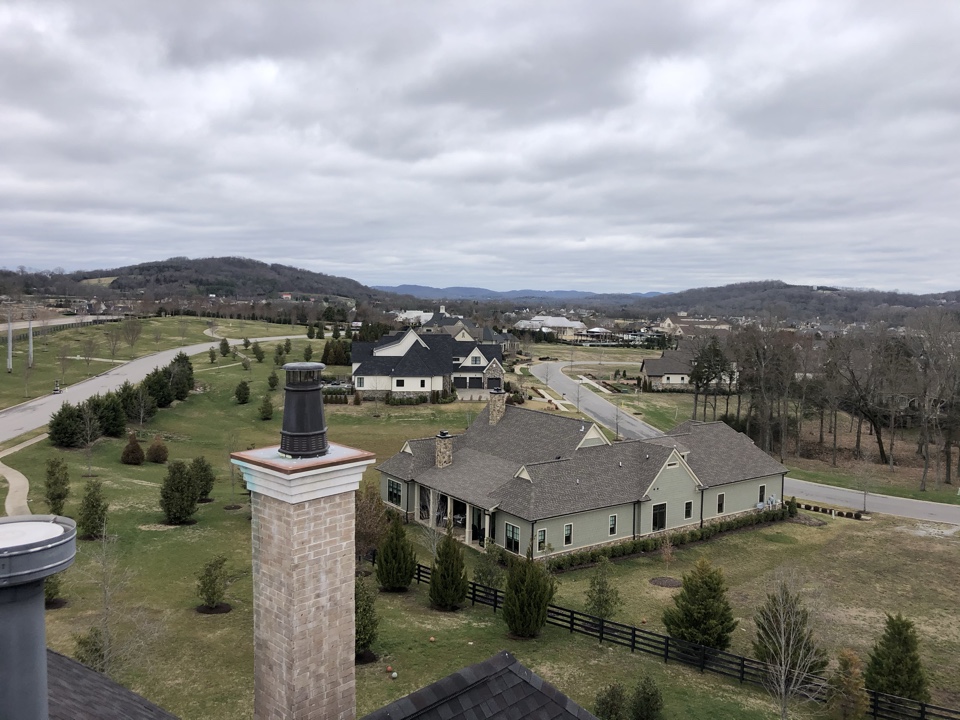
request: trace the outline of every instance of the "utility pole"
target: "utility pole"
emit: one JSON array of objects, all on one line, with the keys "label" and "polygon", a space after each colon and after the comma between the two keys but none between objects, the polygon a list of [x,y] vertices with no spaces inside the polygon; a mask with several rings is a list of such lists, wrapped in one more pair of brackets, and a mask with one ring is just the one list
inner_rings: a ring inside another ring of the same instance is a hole
[{"label": "utility pole", "polygon": [[12,373],[13,366],[12,361],[13,332],[12,325],[12,312],[11,305],[8,304],[7,309],[8,330],[7,331],[7,372]]},{"label": "utility pole", "polygon": [[28,348],[27,367],[32,369],[34,360],[33,341],[33,322],[34,306],[30,305],[28,308]]}]

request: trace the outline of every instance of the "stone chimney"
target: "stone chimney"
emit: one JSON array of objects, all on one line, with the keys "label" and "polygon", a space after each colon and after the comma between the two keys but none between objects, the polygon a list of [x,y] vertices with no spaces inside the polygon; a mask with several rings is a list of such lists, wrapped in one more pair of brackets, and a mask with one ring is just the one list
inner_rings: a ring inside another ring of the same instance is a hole
[{"label": "stone chimney", "polygon": [[505,413],[506,405],[506,392],[501,389],[496,389],[489,392],[489,400],[488,404],[489,420],[489,425],[495,425],[501,420]]},{"label": "stone chimney", "polygon": [[254,604],[254,720],[353,720],[357,714],[354,668],[355,497],[364,469],[375,461],[371,453],[327,441],[320,378],[324,365],[318,363],[292,363],[286,365],[285,405],[281,445],[231,454],[232,462],[240,468],[251,495]]},{"label": "stone chimney", "polygon": [[25,515],[0,519],[0,717],[4,720],[45,720],[49,717],[44,598],[44,579],[67,568],[73,563],[76,550],[76,523],[69,518],[49,515]]},{"label": "stone chimney", "polygon": [[443,468],[451,466],[453,458],[453,437],[445,430],[441,430],[436,437],[436,468]]}]

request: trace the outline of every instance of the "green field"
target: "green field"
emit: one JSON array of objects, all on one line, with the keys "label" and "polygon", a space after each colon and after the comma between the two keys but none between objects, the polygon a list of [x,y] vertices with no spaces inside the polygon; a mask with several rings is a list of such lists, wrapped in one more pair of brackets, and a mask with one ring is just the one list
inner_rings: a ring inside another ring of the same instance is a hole
[{"label": "green field", "polygon": [[[153,465],[134,467],[118,464],[123,441],[102,439],[93,449],[92,463],[111,504],[109,546],[132,576],[117,602],[118,614],[127,619],[142,611],[141,623],[121,622],[121,632],[149,639],[148,647],[120,673],[120,680],[181,717],[218,720],[252,715],[252,636],[249,509],[239,488],[230,484],[229,451],[279,442],[280,411],[268,422],[257,420],[257,408],[273,365],[269,351],[265,362],[246,371],[230,362],[211,370],[205,354],[193,359],[203,391],[159,415],[141,433],[146,442],[158,433],[166,439],[172,460],[205,455],[219,473],[213,503],[200,506],[195,526],[164,527],[157,499],[165,468]],[[957,536],[917,533],[922,524],[879,518],[871,522],[832,520],[820,527],[787,524],[729,535],[707,544],[679,549],[669,569],[655,556],[617,562],[615,579],[628,603],[618,619],[660,629],[660,615],[672,592],[648,583],[657,575],[680,576],[702,554],[725,569],[731,584],[731,601],[742,622],[734,644],[738,652],[748,649],[752,613],[777,567],[793,567],[804,574],[807,589],[822,593],[818,629],[829,650],[848,645],[864,653],[877,635],[885,612],[901,610],[917,621],[924,660],[940,703],[960,705],[960,612],[952,598],[960,582]],[[423,590],[379,598],[383,630],[375,648],[382,661],[357,669],[360,714],[504,648],[589,708],[598,685],[618,678],[628,682],[641,667],[660,680],[668,705],[668,718],[765,718],[774,714],[764,693],[582,638],[549,628],[539,640],[520,642],[508,638],[499,618],[485,607],[450,615],[428,610]],[[381,461],[399,450],[403,440],[465,427],[483,405],[463,403],[439,406],[395,407],[366,403],[362,406],[327,405],[330,439],[375,452]],[[48,643],[57,650],[73,653],[73,634],[92,624],[100,598],[92,560],[97,543],[81,542],[75,567],[64,573],[67,606],[47,613]],[[195,573],[208,558],[222,551],[236,580],[227,594],[234,612],[211,616],[196,614]],[[58,452],[43,442],[4,460],[32,479],[31,506],[44,513],[41,491],[45,459]],[[581,608],[589,571],[562,574],[558,603]],[[87,461],[82,451],[66,451],[74,488],[66,513],[75,516]],[[251,380],[251,403],[238,407],[232,390],[242,377]],[[401,678],[391,682],[383,669],[389,663],[398,669]],[[368,469],[364,482],[376,482],[377,471]],[[300,354],[305,341],[295,341],[293,356]],[[237,500],[242,509],[224,509]],[[280,406],[279,390],[271,394]]]},{"label": "green field", "polygon": [[[184,345],[206,342],[215,347],[220,340],[205,335],[204,331],[211,329],[219,335],[232,338],[280,336],[307,331],[302,328],[259,322],[220,319],[213,325],[211,319],[191,317],[142,318],[140,335],[131,346],[122,337],[113,349],[107,334],[116,323],[66,329],[41,336],[42,326],[35,327],[33,368],[27,368],[27,341],[17,342],[14,346],[12,372],[0,374],[0,410],[50,393],[57,379],[65,387],[101,373],[125,361]],[[314,350],[322,350],[322,340],[314,340]]]}]

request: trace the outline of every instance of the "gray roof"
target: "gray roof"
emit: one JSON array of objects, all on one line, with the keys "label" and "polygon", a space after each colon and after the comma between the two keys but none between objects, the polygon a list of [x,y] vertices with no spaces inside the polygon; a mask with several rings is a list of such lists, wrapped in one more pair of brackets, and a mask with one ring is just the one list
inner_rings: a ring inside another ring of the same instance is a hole
[{"label": "gray roof", "polygon": [[47,649],[48,673],[49,720],[177,720],[176,716],[169,713],[105,676],[67,657]]},{"label": "gray roof", "polygon": [[531,521],[644,500],[651,485],[672,452],[671,448],[651,446],[639,441],[630,441],[611,446],[601,445],[581,449],[571,458],[526,465],[530,480],[515,476],[494,493],[504,511]]},{"label": "gray roof", "polygon": [[668,438],[674,438],[689,451],[686,461],[706,488],[764,476],[784,474],[789,470],[757,447],[750,438],[721,422],[701,422],[692,420],[683,423],[670,431],[659,442],[669,442]]},{"label": "gray roof", "polygon": [[446,333],[418,335],[426,347],[417,342],[402,356],[374,356],[375,348],[396,343],[403,335],[399,333],[385,336],[376,342],[354,342],[351,347],[351,361],[359,365],[353,374],[357,376],[422,377],[434,377],[448,375],[455,371],[459,373],[481,373],[494,358],[502,363],[502,354],[497,346],[480,346],[486,363],[476,366],[457,367],[454,363],[454,357],[465,357],[479,345],[475,342],[458,341]]},{"label": "gray roof", "polygon": [[642,361],[641,370],[647,377],[661,377],[668,374],[689,374],[692,369],[692,358],[690,354],[682,351],[670,351],[668,350],[663,352],[661,358],[649,358]]},{"label": "gray roof", "polygon": [[597,720],[594,716],[578,705],[552,685],[521,664],[509,652],[503,651],[488,660],[465,668],[384,707],[366,716],[363,720],[411,720],[415,718],[425,720],[521,720],[532,718],[539,720]]}]

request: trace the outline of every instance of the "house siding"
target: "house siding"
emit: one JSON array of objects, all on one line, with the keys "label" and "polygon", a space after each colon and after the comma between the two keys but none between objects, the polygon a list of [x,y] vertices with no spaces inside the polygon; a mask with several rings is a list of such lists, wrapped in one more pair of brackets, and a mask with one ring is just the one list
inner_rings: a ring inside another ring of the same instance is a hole
[{"label": "house siding", "polygon": [[[773,475],[708,488],[704,491],[703,508],[703,517],[704,521],[730,516],[749,510],[755,509],[758,500],[759,486],[766,485],[765,497],[769,498],[774,495],[780,502],[781,480],[781,475]],[[724,493],[724,514],[717,513],[717,498],[720,493]]]},{"label": "house siding", "polygon": [[[534,546],[534,557],[538,558],[553,554],[572,551],[633,537],[633,518],[634,506],[631,502],[620,505],[541,520],[535,523],[534,539],[536,542],[536,530],[547,529],[547,542],[553,549],[549,552],[540,552]],[[565,524],[572,524],[573,540],[571,545],[563,546],[563,529]],[[614,536],[608,533],[609,515],[617,515],[617,532]],[[497,535],[497,543],[501,545],[501,536]],[[527,532],[529,537],[529,522]],[[511,524],[518,524],[511,520]]]},{"label": "house siding", "polygon": [[[689,470],[682,462],[678,462],[677,466],[672,468],[665,465],[660,472],[648,491],[649,500],[642,503],[640,507],[637,535],[645,535],[653,532],[653,506],[662,503],[667,502],[667,530],[699,523],[700,501],[700,493],[697,488],[697,482]],[[691,519],[684,519],[684,504],[687,500],[693,502],[693,510]]]},{"label": "house siding", "polygon": [[[411,487],[415,487],[415,483],[409,483],[398,479],[381,472],[380,475],[380,493],[383,501],[387,508],[406,513],[408,506],[408,495],[411,491]],[[398,506],[388,501],[388,480],[393,480],[399,483],[401,488],[401,504]]]}]

